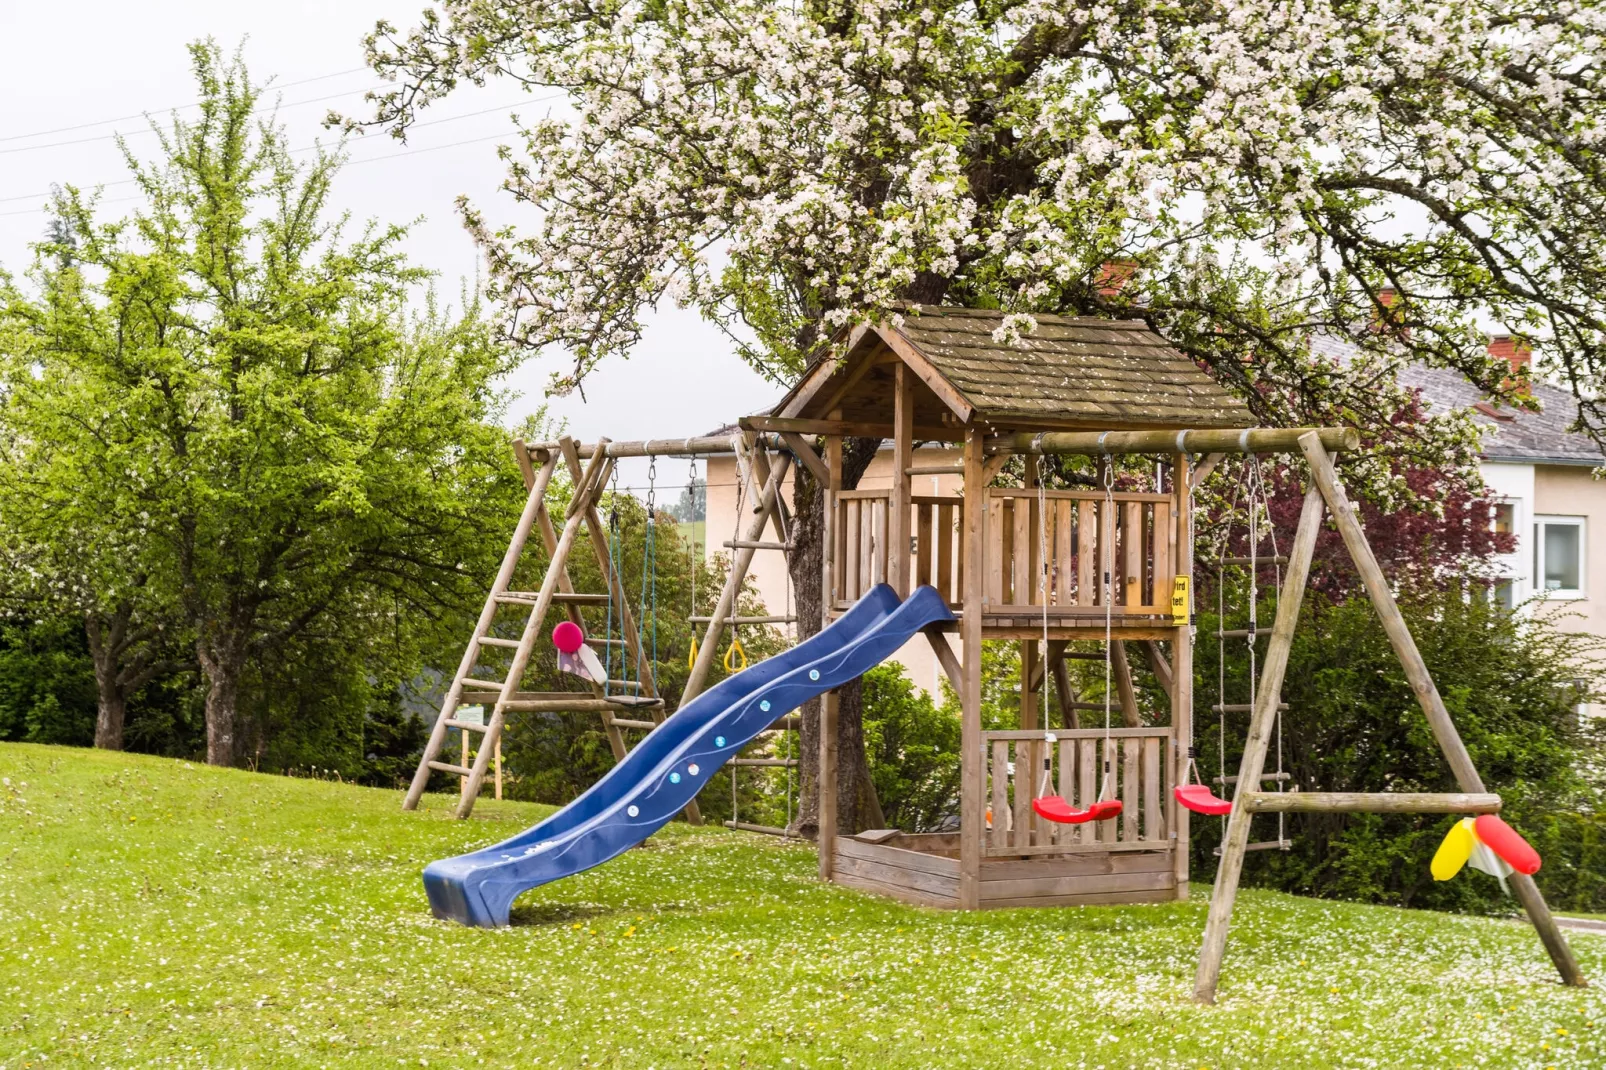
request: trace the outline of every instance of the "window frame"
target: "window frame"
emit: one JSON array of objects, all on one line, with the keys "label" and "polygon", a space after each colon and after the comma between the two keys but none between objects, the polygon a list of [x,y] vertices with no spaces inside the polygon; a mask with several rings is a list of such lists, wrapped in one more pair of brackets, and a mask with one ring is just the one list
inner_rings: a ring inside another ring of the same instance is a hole
[{"label": "window frame", "polygon": [[[1533,518],[1533,586],[1536,595],[1547,600],[1583,600],[1587,598],[1588,582],[1587,559],[1587,517],[1579,515],[1567,515],[1537,514]],[[1545,588],[1545,541],[1543,529],[1551,525],[1575,527],[1578,532],[1578,588]]]}]

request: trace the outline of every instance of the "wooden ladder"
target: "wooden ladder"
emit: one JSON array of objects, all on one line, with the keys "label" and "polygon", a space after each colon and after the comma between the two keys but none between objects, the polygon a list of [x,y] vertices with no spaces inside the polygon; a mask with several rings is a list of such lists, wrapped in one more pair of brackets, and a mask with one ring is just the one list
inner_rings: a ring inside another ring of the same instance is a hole
[{"label": "wooden ladder", "polygon": [[[404,810],[415,810],[433,771],[458,775],[461,795],[453,816],[462,819],[471,814],[510,711],[599,711],[616,762],[628,753],[623,733],[626,729],[650,731],[663,721],[663,705],[642,652],[640,637],[612,557],[597,505],[615,463],[606,456],[606,439],[599,441],[588,462],[583,462],[572,439],[563,437],[557,453],[541,451],[538,470],[522,440],[514,445],[529,495],[457,671],[446,694],[404,802]],[[620,609],[621,639],[627,664],[635,664],[636,696],[609,696],[601,684],[591,683],[590,694],[521,692],[521,682],[552,605],[561,605],[571,621],[581,626],[580,607],[611,602]],[[587,529],[609,593],[576,592],[566,566],[582,527]],[[532,531],[539,531],[550,559],[539,592],[511,590],[516,568]],[[560,459],[568,468],[574,490],[560,530],[546,507],[545,495]],[[449,728],[483,735],[471,766],[439,760]],[[506,648],[514,651],[506,676],[499,681],[472,676],[483,649]],[[491,635],[499,609],[513,606],[528,609],[518,641]],[[455,717],[466,696],[471,700],[495,700],[491,714],[481,725]],[[645,710],[651,719],[617,717],[615,710]],[[695,800],[684,811],[693,824],[702,822]]]}]

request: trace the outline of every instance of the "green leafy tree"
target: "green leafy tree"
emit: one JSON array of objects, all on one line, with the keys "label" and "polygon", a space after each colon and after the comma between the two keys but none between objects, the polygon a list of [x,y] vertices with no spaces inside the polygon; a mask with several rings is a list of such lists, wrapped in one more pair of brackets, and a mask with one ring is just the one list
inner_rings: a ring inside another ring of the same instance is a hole
[{"label": "green leafy tree", "polygon": [[124,671],[152,672],[163,648],[154,639],[178,630],[204,681],[207,760],[224,765],[244,757],[251,692],[270,707],[289,658],[315,644],[349,647],[339,678],[382,693],[410,674],[464,607],[477,604],[507,535],[491,518],[516,516],[521,495],[495,384],[512,358],[473,303],[456,318],[433,303],[409,317],[403,298],[428,275],[402,258],[402,228],[369,224],[354,233],[327,209],[340,155],[319,149],[307,163],[295,162],[280,125],[256,117],[261,95],[242,62],[203,42],[189,52],[202,97],[196,118],[159,129],[161,152],[149,162],[124,153],[146,206],[125,219],[97,223],[94,200],[69,186],[53,204],[60,232],[71,240],[41,245],[29,293],[8,281],[0,292],[5,434],[0,497],[5,550],[53,597],[98,623],[126,616],[125,646],[106,655]]}]

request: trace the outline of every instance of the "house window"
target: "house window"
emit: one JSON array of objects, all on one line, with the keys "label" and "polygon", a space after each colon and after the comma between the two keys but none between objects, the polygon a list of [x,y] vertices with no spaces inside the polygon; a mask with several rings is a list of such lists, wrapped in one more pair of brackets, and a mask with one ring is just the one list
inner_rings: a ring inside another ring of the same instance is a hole
[{"label": "house window", "polygon": [[1503,501],[1494,503],[1492,519],[1492,530],[1498,534],[1511,534],[1515,533],[1516,515],[1516,503],[1512,501]]},{"label": "house window", "polygon": [[1539,590],[1548,598],[1583,598],[1585,578],[1584,546],[1585,524],[1584,517],[1535,517],[1534,532],[1534,572]]}]

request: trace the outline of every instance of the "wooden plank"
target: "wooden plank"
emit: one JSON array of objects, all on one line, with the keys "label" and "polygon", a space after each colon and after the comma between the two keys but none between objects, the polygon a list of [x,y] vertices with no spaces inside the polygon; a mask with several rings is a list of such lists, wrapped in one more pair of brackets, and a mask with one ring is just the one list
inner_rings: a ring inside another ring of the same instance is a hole
[{"label": "wooden plank", "polygon": [[952,909],[960,905],[957,900],[920,892],[911,888],[892,885],[855,875],[843,874],[834,883],[854,890],[886,897],[919,906],[940,909]]},{"label": "wooden plank", "polygon": [[[1122,742],[1110,737],[1100,744],[1101,764],[1098,774],[1100,778],[1099,795],[1104,798],[1119,798],[1120,785],[1117,765],[1119,748]],[[1098,827],[1100,840],[1113,843],[1118,841],[1119,822],[1114,819],[1093,823]]]},{"label": "wooden plank", "polygon": [[861,532],[861,501],[849,499],[841,501],[841,508],[845,517],[843,567],[844,599],[850,602],[857,601],[864,593],[860,561],[862,545]]},{"label": "wooden plank", "polygon": [[1014,819],[1011,831],[1011,843],[1015,846],[1029,846],[1032,842],[1033,812],[1030,805],[1032,794],[1031,785],[1035,776],[1032,766],[1032,743],[1022,740],[1014,745],[1015,768],[1012,801]]},{"label": "wooden plank", "polygon": [[1489,793],[1387,793],[1291,792],[1241,792],[1244,808],[1251,812],[1349,812],[1372,813],[1489,814],[1498,813],[1502,806],[1501,796]]},{"label": "wooden plank", "polygon": [[[1052,856],[1068,856],[1092,853],[1119,853],[1131,851],[1155,851],[1155,845],[1142,841],[1124,843],[1117,840],[1103,841],[1077,842],[1061,845],[1048,844],[1023,847],[1006,847],[995,851],[988,847],[987,854],[989,858]],[[1069,826],[1074,829],[1088,830],[1091,823]]]},{"label": "wooden plank", "polygon": [[1077,563],[1077,597],[1074,605],[1081,607],[1091,607],[1097,604],[1097,576],[1100,558],[1098,513],[1099,508],[1096,502],[1084,500],[1078,503],[1077,538],[1078,542]]},{"label": "wooden plank", "polygon": [[1159,739],[1146,739],[1141,741],[1142,753],[1141,777],[1143,788],[1143,839],[1153,842],[1161,842],[1166,838],[1164,809],[1161,802],[1163,786],[1161,782],[1161,744]]},{"label": "wooden plank", "polygon": [[[839,857],[852,857],[951,878],[957,880],[960,870],[960,864],[957,858],[897,846],[893,843],[874,843],[855,837],[839,836],[836,846]],[[919,837],[908,837],[900,833],[899,837],[915,840]]]},{"label": "wooden plank", "polygon": [[1001,499],[994,499],[989,495],[986,508],[986,545],[987,551],[985,596],[987,604],[997,605],[1005,603],[1004,576],[1008,550],[1005,539],[1006,525],[1006,505]]},{"label": "wooden plank", "polygon": [[1121,593],[1118,603],[1132,610],[1143,605],[1142,590],[1143,529],[1142,522],[1142,504],[1128,501],[1122,507],[1124,514],[1121,539],[1122,560],[1121,569]]},{"label": "wooden plank", "polygon": [[[877,570],[875,583],[884,583],[889,581],[890,562],[893,549],[890,539],[890,508],[887,502],[877,503],[877,522],[874,547]],[[907,543],[905,541],[902,557],[907,558]]]},{"label": "wooden plank", "polygon": [[916,547],[915,574],[911,590],[916,586],[927,585],[935,586],[933,570],[933,518],[934,508],[922,505],[915,505],[915,537]]},{"label": "wooden plank", "polygon": [[1151,533],[1153,549],[1149,604],[1168,609],[1173,582],[1170,552],[1176,535],[1169,502],[1160,502],[1153,507],[1153,527]]},{"label": "wooden plank", "polygon": [[1119,743],[1122,757],[1121,774],[1123,812],[1121,820],[1120,836],[1122,840],[1135,841],[1141,839],[1141,807],[1139,754],[1143,741],[1127,738]]},{"label": "wooden plank", "polygon": [[1056,605],[1068,606],[1074,603],[1075,591],[1075,582],[1073,540],[1074,528],[1073,524],[1074,508],[1073,503],[1061,500],[1054,503],[1054,547],[1052,569],[1054,584],[1054,596],[1050,601]]},{"label": "wooden plank", "polygon": [[[1484,784],[1441,698],[1343,489],[1327,451],[1335,448],[1313,433],[1299,437],[1299,445],[1312,470],[1316,487],[1324,497],[1421,708],[1463,792],[1483,793]],[[1509,878],[1510,884],[1566,985],[1583,986],[1587,983],[1575,958],[1532,877],[1518,873]]]},{"label": "wooden plank", "polygon": [[839,850],[837,854],[836,879],[840,882],[843,877],[857,877],[893,887],[905,888],[934,898],[957,898],[958,875],[940,876],[884,863],[851,856]]},{"label": "wooden plank", "polygon": [[960,556],[963,566],[961,582],[965,612],[961,622],[965,681],[961,694],[962,739],[961,802],[961,868],[959,903],[960,909],[975,909],[979,903],[979,870],[984,847],[984,779],[981,727],[982,697],[982,619],[983,593],[981,589],[985,485],[984,474],[983,433],[977,428],[966,430],[964,453],[964,488],[963,535]]},{"label": "wooden plank", "polygon": [[984,880],[981,885],[983,901],[1006,899],[1030,899],[1074,895],[1085,895],[1170,888],[1174,880],[1168,869],[1146,872],[1026,878],[1007,880]]},{"label": "wooden plank", "polygon": [[[1239,771],[1240,783],[1258,784],[1263,767],[1316,540],[1321,525],[1322,497],[1315,485],[1306,493],[1282,591],[1279,595],[1274,628],[1262,672]],[[1196,1001],[1213,1004],[1252,819],[1239,794],[1228,820],[1228,827],[1209,910],[1193,994]]]},{"label": "wooden plank", "polygon": [[934,585],[945,600],[951,605],[955,602],[955,588],[953,576],[954,525],[955,519],[954,506],[949,503],[936,506],[936,553]]},{"label": "wooden plank", "polygon": [[989,858],[983,862],[982,882],[1022,879],[1067,877],[1156,872],[1170,872],[1169,850],[1151,848],[1144,850],[1049,855],[1045,854],[1021,859]]},{"label": "wooden plank", "polygon": [[992,744],[991,779],[991,827],[988,841],[991,846],[1000,849],[1011,844],[1010,830],[1012,815],[1010,811],[1008,795],[1008,772],[1009,744],[1003,741],[997,741]]},{"label": "wooden plank", "polygon": [[[1096,767],[1096,757],[1097,739],[1091,738],[1078,738],[1077,808],[1085,810],[1097,800],[1098,791]],[[1096,824],[1091,822],[1075,826],[1077,833],[1077,843],[1090,846],[1099,839]]]},{"label": "wooden plank", "polygon": [[1174,895],[1169,885],[1159,889],[1115,892],[1086,895],[1072,895],[1018,899],[989,900],[982,905],[986,909],[1027,908],[1055,908],[1097,906],[1113,906],[1146,903],[1168,902]]}]

